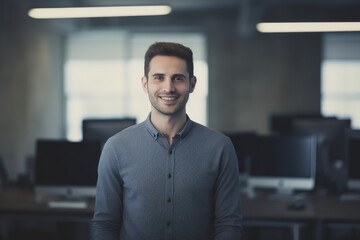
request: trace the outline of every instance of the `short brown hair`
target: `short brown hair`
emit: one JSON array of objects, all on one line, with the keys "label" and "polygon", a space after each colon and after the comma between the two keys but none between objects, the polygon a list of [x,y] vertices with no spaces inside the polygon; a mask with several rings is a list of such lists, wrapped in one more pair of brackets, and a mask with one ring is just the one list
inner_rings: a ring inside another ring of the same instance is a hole
[{"label": "short brown hair", "polygon": [[191,78],[192,78],[194,73],[193,72],[194,67],[193,66],[193,53],[191,49],[181,44],[172,42],[156,42],[149,47],[145,54],[144,73],[146,77],[148,77],[149,69],[149,64],[152,58],[159,55],[166,56],[173,56],[178,57],[184,60],[185,60],[190,79]]}]

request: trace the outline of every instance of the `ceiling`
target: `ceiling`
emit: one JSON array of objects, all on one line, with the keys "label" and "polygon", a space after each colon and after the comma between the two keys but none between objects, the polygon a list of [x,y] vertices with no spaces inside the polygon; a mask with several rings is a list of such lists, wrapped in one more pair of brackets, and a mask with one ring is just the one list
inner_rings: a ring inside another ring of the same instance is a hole
[{"label": "ceiling", "polygon": [[16,4],[23,4],[23,8],[42,7],[87,6],[99,6],[122,5],[136,4],[140,5],[153,3],[157,4],[166,3],[171,5],[173,10],[170,16],[164,18],[120,19],[107,19],[75,20],[71,22],[79,25],[80,20],[82,25],[108,25],[112,24],[116,25],[123,24],[158,24],[164,22],[170,25],[179,21],[179,19],[187,24],[205,19],[229,18],[238,25],[253,27],[256,22],[265,21],[271,22],[294,21],[360,21],[360,0],[62,0],[58,1],[52,0],[18,0]]},{"label": "ceiling", "polygon": [[360,0],[63,0],[59,1],[49,0],[29,0],[25,2],[21,0],[17,2],[34,6],[45,6],[49,7],[56,6],[83,6],[124,5],[159,4],[163,3],[170,4],[174,11],[206,11],[213,10],[236,9],[246,9],[251,10],[262,9],[263,11],[269,8],[304,8],[300,11],[309,10],[316,8],[324,8],[331,9],[347,8],[350,12],[353,7],[360,7]]}]

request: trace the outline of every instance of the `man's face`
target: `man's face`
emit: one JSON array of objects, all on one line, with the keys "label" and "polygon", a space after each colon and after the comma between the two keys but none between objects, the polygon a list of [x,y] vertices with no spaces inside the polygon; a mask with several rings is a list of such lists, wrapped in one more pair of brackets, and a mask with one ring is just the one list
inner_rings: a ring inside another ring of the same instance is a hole
[{"label": "man's face", "polygon": [[196,78],[189,79],[189,74],[186,67],[186,62],[178,57],[170,56],[156,56],[149,62],[149,69],[148,78],[143,77],[142,81],[143,89],[148,95],[152,108],[152,112],[167,115],[172,115],[183,114],[187,111],[185,107],[191,92],[193,92],[196,82]]}]

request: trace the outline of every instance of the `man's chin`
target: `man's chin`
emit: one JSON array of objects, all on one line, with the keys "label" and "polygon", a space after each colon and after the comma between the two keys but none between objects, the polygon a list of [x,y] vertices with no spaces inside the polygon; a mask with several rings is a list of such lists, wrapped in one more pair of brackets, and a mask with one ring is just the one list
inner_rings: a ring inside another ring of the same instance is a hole
[{"label": "man's chin", "polygon": [[160,108],[162,109],[156,108],[155,108],[157,112],[163,115],[170,116],[175,116],[180,114],[183,110],[182,108],[178,109],[179,108],[173,109],[166,109]]}]

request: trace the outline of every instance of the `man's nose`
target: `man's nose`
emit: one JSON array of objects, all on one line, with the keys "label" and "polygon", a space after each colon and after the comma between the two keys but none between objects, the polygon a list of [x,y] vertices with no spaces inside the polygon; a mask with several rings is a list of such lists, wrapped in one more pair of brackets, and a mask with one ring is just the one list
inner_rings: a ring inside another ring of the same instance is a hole
[{"label": "man's nose", "polygon": [[165,92],[173,92],[175,90],[175,86],[173,81],[171,80],[173,79],[167,78],[166,78],[164,82],[163,88]]}]

